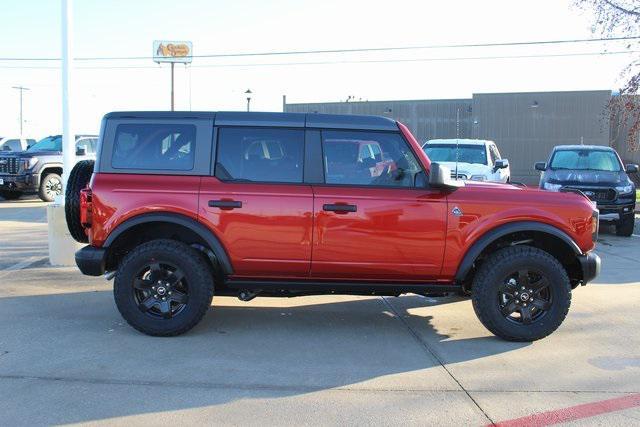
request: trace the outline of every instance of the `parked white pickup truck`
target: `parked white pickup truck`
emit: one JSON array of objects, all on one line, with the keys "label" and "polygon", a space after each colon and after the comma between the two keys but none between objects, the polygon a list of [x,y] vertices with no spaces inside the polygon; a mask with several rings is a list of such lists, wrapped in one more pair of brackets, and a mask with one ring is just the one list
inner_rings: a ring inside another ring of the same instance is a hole
[{"label": "parked white pickup truck", "polygon": [[431,160],[451,169],[451,177],[466,180],[500,182],[505,183],[510,182],[510,168],[508,160],[501,157],[497,147],[494,141],[469,139],[435,139],[425,142],[422,147]]}]

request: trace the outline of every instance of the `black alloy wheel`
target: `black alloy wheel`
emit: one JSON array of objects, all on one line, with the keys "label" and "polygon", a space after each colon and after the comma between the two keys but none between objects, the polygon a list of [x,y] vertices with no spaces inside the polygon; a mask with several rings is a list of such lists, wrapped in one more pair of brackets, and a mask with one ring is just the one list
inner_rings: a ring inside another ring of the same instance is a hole
[{"label": "black alloy wheel", "polygon": [[513,273],[506,277],[502,284],[498,289],[498,295],[501,312],[506,319],[515,323],[527,325],[534,321],[538,320],[545,316],[552,306],[552,295],[549,289],[550,283],[548,279],[542,273],[525,268]]},{"label": "black alloy wheel", "polygon": [[187,306],[189,293],[187,282],[183,271],[174,265],[167,263],[161,263],[156,261],[144,266],[136,275],[133,283],[134,291],[134,295],[138,308],[144,313],[153,317],[159,317],[167,319],[179,314]]}]

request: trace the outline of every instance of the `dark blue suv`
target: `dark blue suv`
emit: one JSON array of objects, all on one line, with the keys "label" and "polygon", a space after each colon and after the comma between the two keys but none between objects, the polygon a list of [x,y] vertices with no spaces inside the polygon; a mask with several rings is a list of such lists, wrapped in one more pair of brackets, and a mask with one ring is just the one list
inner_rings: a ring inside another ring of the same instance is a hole
[{"label": "dark blue suv", "polygon": [[597,204],[600,214],[600,221],[614,221],[616,226],[616,234],[623,236],[629,236],[633,233],[636,189],[628,174],[638,172],[638,165],[632,164],[624,165],[616,151],[609,147],[585,145],[563,145],[554,147],[548,162],[535,162],[535,169],[541,171],[540,188],[549,191],[564,191],[576,189],[581,191]]}]

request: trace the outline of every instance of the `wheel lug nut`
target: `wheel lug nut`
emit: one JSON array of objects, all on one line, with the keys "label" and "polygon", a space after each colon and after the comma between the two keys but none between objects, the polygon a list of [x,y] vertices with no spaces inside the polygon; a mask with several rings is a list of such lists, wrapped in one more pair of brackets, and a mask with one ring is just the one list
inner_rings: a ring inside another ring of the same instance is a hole
[{"label": "wheel lug nut", "polygon": [[157,294],[156,294],[154,294],[154,298],[156,298],[157,300],[158,296]]},{"label": "wheel lug nut", "polygon": [[171,295],[173,293],[170,291],[169,290],[168,295]]},{"label": "wheel lug nut", "polygon": [[162,301],[166,301],[166,297],[164,297],[163,296]]}]

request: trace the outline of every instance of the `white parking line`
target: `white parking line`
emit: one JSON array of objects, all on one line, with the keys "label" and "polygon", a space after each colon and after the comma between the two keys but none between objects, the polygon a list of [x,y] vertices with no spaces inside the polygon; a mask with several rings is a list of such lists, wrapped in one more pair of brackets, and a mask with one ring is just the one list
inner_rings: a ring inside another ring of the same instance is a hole
[{"label": "white parking line", "polygon": [[13,272],[23,269],[43,259],[46,259],[46,257],[40,256],[32,256],[20,262],[6,268],[0,271],[0,279],[1,279]]},{"label": "white parking line", "polygon": [[633,238],[634,237],[640,238],[640,235],[632,234]]}]

